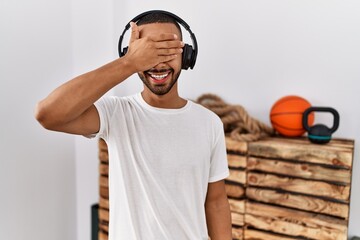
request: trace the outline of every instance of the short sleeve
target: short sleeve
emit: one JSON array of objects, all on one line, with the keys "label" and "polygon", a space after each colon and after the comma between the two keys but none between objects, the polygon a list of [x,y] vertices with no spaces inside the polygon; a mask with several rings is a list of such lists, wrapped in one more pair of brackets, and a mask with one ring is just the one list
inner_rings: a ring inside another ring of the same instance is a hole
[{"label": "short sleeve", "polygon": [[94,103],[94,105],[96,108],[99,115],[100,125],[99,132],[94,134],[85,136],[86,137],[91,138],[98,137],[102,138],[106,140],[109,132],[109,130],[111,119],[115,111],[117,100],[117,98],[113,96],[109,97],[110,96],[106,96],[99,99],[99,100]]},{"label": "short sleeve", "polygon": [[216,140],[211,153],[210,168],[210,173],[208,182],[215,182],[223,179],[229,176],[229,170],[228,166],[226,149],[225,138],[222,122],[219,119],[219,122],[217,126],[216,136]]}]

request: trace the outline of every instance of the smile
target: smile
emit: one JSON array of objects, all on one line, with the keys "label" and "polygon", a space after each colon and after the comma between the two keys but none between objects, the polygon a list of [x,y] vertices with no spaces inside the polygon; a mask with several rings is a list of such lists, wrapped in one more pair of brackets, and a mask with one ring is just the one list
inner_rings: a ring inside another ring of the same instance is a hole
[{"label": "smile", "polygon": [[155,79],[160,80],[167,77],[169,74],[170,73],[168,73],[160,75],[150,74],[151,77]]},{"label": "smile", "polygon": [[169,72],[156,73],[152,72],[147,72],[147,74],[150,78],[151,80],[157,84],[161,84],[165,82],[166,82],[170,75],[171,71],[167,71]]}]

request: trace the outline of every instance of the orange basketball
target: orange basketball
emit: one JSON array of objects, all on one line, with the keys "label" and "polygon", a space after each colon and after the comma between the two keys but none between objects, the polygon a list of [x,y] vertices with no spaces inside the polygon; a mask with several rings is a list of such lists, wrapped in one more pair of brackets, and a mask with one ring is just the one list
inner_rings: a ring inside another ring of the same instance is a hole
[{"label": "orange basketball", "polygon": [[[302,136],[306,130],[303,128],[302,121],[303,112],[312,105],[309,102],[303,98],[298,96],[285,96],[277,101],[272,107],[270,113],[270,117],[271,123],[274,129],[283,136],[292,137]],[[313,124],[314,120],[314,114],[310,113],[308,117],[308,123],[310,127]]]}]

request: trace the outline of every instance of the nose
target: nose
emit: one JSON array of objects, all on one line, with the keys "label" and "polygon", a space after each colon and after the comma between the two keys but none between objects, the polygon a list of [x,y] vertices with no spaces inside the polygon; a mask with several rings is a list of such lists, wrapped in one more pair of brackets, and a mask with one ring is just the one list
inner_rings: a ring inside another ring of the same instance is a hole
[{"label": "nose", "polygon": [[171,68],[168,64],[163,62],[164,63],[160,63],[155,66],[148,71],[165,71],[171,69]]},{"label": "nose", "polygon": [[157,64],[154,68],[159,70],[160,69],[164,69],[169,68],[168,64],[167,64],[164,62]]}]

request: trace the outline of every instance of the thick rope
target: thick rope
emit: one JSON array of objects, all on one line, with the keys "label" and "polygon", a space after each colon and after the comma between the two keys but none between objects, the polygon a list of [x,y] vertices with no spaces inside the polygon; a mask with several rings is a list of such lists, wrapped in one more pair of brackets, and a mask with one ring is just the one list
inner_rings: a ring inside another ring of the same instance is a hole
[{"label": "thick rope", "polygon": [[243,107],[239,105],[231,105],[224,102],[221,98],[216,95],[212,94],[204,94],[197,99],[197,102],[212,111],[220,117],[224,125],[225,133],[235,140],[248,142],[251,141],[255,141],[261,138],[269,136],[275,133],[274,129],[263,123],[253,118],[251,118]]}]

